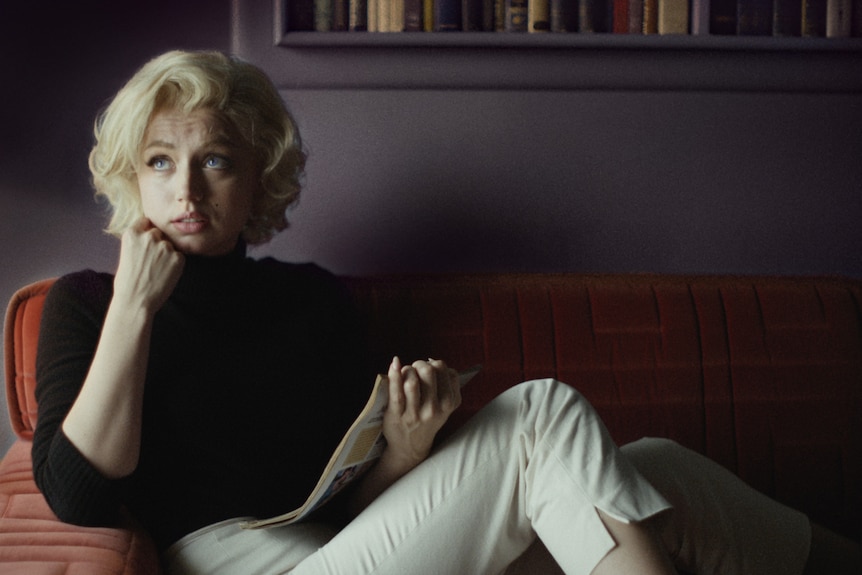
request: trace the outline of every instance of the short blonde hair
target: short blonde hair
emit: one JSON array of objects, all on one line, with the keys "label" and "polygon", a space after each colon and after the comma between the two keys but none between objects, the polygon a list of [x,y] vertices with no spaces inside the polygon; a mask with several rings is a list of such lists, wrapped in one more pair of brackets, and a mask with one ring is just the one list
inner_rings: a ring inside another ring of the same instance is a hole
[{"label": "short blonde hair", "polygon": [[106,231],[118,236],[143,215],[136,174],[145,132],[154,113],[166,109],[190,112],[199,109],[212,109],[230,122],[253,149],[261,165],[261,193],[253,199],[252,213],[242,234],[247,244],[263,244],[288,225],[285,210],[298,200],[306,158],[296,123],[268,77],[257,67],[234,57],[217,52],[170,51],[149,61],[130,79],[95,121],[95,144],[89,156],[89,165],[96,194],[107,199],[111,206],[111,218]]}]

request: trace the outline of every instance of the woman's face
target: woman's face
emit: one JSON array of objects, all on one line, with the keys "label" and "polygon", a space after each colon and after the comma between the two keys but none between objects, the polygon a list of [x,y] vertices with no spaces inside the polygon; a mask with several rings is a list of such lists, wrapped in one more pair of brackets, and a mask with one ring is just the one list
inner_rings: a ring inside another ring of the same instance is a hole
[{"label": "woman's face", "polygon": [[250,215],[253,199],[260,186],[260,170],[252,150],[228,123],[222,120],[212,110],[200,109],[187,114],[172,110],[159,111],[153,116],[145,133],[137,175],[144,215],[169,238],[176,248],[183,253],[210,256],[223,255],[233,250]]}]

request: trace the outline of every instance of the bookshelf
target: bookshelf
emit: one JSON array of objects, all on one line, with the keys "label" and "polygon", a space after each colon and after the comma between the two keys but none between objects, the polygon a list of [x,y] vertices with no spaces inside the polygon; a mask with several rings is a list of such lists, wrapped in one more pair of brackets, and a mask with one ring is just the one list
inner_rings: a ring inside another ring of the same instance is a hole
[{"label": "bookshelf", "polygon": [[525,90],[608,90],[831,93],[862,93],[862,39],[745,37],[729,36],[593,34],[561,33],[533,34],[493,32],[415,32],[393,33],[348,32],[286,32],[286,0],[232,0],[232,49],[262,65],[281,89],[400,89]]}]

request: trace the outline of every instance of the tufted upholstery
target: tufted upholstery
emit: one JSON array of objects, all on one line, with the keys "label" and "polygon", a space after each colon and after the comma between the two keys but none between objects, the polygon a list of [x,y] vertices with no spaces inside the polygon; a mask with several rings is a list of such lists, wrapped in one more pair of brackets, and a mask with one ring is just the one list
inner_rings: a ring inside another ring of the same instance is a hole
[{"label": "tufted upholstery", "polygon": [[[485,369],[465,390],[464,405],[447,427],[447,433],[500,391],[527,378],[554,376],[575,386],[597,407],[617,442],[624,443],[646,435],[669,437],[718,461],[759,489],[810,514],[815,519],[858,540],[862,526],[862,282],[837,278],[701,277],[634,275],[583,275],[499,274],[495,275],[411,276],[344,278],[369,326],[369,343],[378,365],[386,366],[393,353],[405,358],[439,357],[460,368],[481,362]],[[131,523],[123,529],[86,529],[64,525],[54,517],[33,483],[29,450],[37,410],[33,399],[35,348],[42,302],[51,280],[23,288],[9,304],[5,336],[7,392],[12,424],[19,439],[0,463],[0,574],[57,575],[156,574],[159,568],[149,537]]]}]

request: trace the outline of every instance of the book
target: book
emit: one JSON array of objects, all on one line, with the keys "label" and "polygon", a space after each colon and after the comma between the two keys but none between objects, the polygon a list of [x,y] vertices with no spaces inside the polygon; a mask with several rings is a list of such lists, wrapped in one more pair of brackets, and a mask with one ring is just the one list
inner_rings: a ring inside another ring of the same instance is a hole
[{"label": "book", "polygon": [[[382,429],[384,413],[388,403],[388,389],[389,381],[387,375],[379,374],[376,380],[366,404],[349,428],[332,454],[315,487],[301,506],[283,514],[268,518],[243,521],[240,525],[243,529],[260,529],[292,524],[304,518],[322,506],[354,480],[358,478],[380,457],[386,444]],[[462,388],[481,370],[481,366],[475,366],[459,373],[459,383]]]},{"label": "book", "polygon": [[332,30],[333,14],[333,0],[314,0],[314,30],[318,32],[327,32]]},{"label": "book", "polygon": [[494,31],[494,11],[493,0],[462,0],[462,28],[464,32]]},{"label": "book", "polygon": [[405,0],[359,0],[367,4],[367,31],[372,32],[403,32],[407,23],[407,5]]},{"label": "book", "polygon": [[620,34],[626,34],[630,33],[630,12],[630,0],[613,0],[613,33]]},{"label": "book", "polygon": [[424,4],[423,0],[405,0],[404,5],[404,32],[419,32],[424,31]]},{"label": "book", "polygon": [[826,24],[827,0],[802,0],[802,14],[801,35],[807,37],[825,37],[826,33]]},{"label": "book", "polygon": [[313,31],[315,26],[314,5],[316,0],[296,0],[290,2],[288,6],[287,19],[287,27],[288,31]]},{"label": "book", "polygon": [[578,0],[550,0],[550,19],[551,31],[559,33],[574,32],[578,32]]},{"label": "book", "polygon": [[613,4],[612,0],[579,0],[579,31],[582,33],[606,33],[612,31],[612,10]]},{"label": "book", "polygon": [[710,0],[692,0],[691,7],[691,35],[708,35],[710,32]]},{"label": "book", "polygon": [[711,0],[710,5],[710,34],[717,35],[736,35],[736,21],[737,5],[736,0]]},{"label": "book", "polygon": [[629,34],[643,34],[644,23],[644,0],[629,0],[628,13],[628,18]]},{"label": "book", "polygon": [[347,31],[349,27],[349,0],[333,0],[332,5],[332,18],[331,31]]},{"label": "book", "polygon": [[506,20],[507,0],[493,0],[494,8],[494,31],[499,32],[506,32]]},{"label": "book", "polygon": [[348,27],[350,31],[368,31],[368,0],[349,0],[349,18]]},{"label": "book", "polygon": [[423,25],[423,31],[430,32],[434,31],[434,0],[423,0],[423,16],[424,20]]},{"label": "book", "polygon": [[784,36],[797,37],[801,35],[802,5],[802,0],[774,0],[773,13],[772,35],[779,37]]},{"label": "book", "polygon": [[462,0],[434,0],[434,31],[441,32],[462,31]]},{"label": "book", "polygon": [[528,0],[505,0],[505,32],[526,32],[528,23]]},{"label": "book", "polygon": [[405,0],[390,0],[391,5],[390,8],[390,22],[388,30],[390,32],[403,32],[405,23]]},{"label": "book", "polygon": [[368,32],[381,32],[380,27],[380,23],[381,19],[380,15],[381,7],[380,9],[381,0],[367,0],[368,12]]},{"label": "book", "polygon": [[533,33],[546,32],[550,32],[550,11],[549,0],[528,0],[528,32]]},{"label": "book", "polygon": [[845,38],[851,36],[852,24],[852,19],[851,14],[853,9],[852,0],[827,0],[826,29],[826,37],[831,38]]},{"label": "book", "polygon": [[663,35],[672,34],[689,34],[689,7],[688,0],[658,0],[658,33]]},{"label": "book", "polygon": [[773,5],[773,0],[737,0],[737,35],[746,36],[767,36],[772,35]]},{"label": "book", "polygon": [[658,34],[658,0],[644,0],[643,4],[642,25],[642,34]]}]

